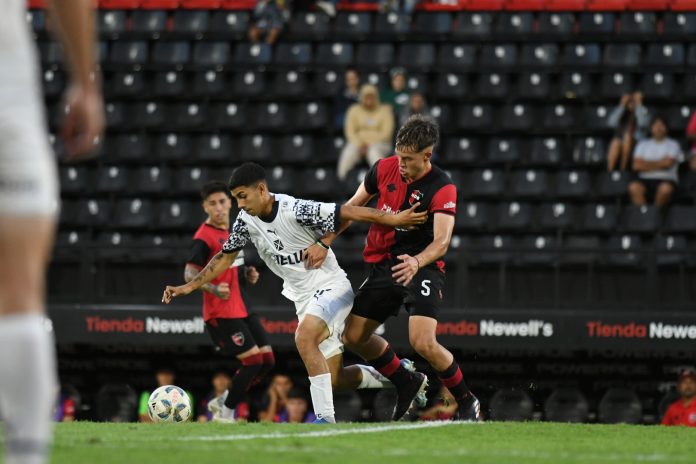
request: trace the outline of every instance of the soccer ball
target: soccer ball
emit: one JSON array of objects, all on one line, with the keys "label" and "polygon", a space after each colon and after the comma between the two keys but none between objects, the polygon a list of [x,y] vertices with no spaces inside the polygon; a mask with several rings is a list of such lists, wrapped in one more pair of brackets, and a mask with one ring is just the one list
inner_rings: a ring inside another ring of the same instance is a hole
[{"label": "soccer ball", "polygon": [[179,387],[172,385],[167,385],[157,388],[150,396],[148,402],[148,413],[153,422],[185,422],[189,420],[191,415],[191,406],[189,398],[185,391]]}]

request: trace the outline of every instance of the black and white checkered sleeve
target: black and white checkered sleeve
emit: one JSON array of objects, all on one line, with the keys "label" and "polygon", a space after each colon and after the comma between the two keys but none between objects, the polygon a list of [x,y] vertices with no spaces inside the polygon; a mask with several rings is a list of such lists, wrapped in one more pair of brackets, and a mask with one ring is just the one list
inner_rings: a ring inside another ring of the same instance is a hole
[{"label": "black and white checkered sleeve", "polygon": [[222,252],[227,254],[236,252],[242,249],[250,239],[248,228],[246,223],[238,215],[232,227],[227,241],[223,245]]},{"label": "black and white checkered sleeve", "polygon": [[325,203],[308,200],[297,199],[294,203],[292,208],[297,221],[301,226],[320,231],[324,233],[337,231],[339,226],[340,205],[336,203]]}]

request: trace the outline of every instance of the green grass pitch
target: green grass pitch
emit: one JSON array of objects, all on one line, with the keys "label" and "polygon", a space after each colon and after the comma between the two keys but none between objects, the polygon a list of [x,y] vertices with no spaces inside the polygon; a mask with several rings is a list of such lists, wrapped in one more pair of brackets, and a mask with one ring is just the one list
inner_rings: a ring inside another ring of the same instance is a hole
[{"label": "green grass pitch", "polygon": [[354,464],[515,463],[591,464],[608,463],[696,463],[694,448],[696,429],[652,426],[604,425],[580,425],[545,423],[493,423],[471,424],[455,423],[343,424],[326,426],[307,424],[116,424],[84,422],[57,424],[51,462],[57,464],[95,463],[100,464],[120,463],[135,464],[164,463],[299,463]]}]

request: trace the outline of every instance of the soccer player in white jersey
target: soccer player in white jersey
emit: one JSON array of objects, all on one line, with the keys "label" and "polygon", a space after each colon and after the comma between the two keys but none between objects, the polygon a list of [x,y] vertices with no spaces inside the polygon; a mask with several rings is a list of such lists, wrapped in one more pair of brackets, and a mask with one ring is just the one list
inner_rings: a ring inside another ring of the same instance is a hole
[{"label": "soccer player in white jersey", "polygon": [[[373,222],[393,227],[410,227],[423,223],[423,215],[414,211],[416,205],[395,215],[368,208],[297,199],[287,195],[271,193],[268,189],[264,168],[254,163],[245,163],[234,171],[229,182],[229,187],[241,210],[222,249],[196,277],[185,285],[176,287],[166,286],[162,302],[169,303],[173,297],[188,294],[213,279],[231,265],[240,250],[251,240],[268,267],[284,281],[282,294],[295,303],[299,323],[295,336],[297,349],[309,374],[311,396],[318,423],[335,423],[332,389],[378,388],[387,384],[386,379],[373,368],[360,365],[344,367],[342,359],[343,345],[341,338],[345,321],[351,309],[354,295],[350,283],[332,251],[328,251],[327,258],[319,269],[307,269],[303,259],[304,253],[311,246],[325,246],[319,239],[325,232],[338,230],[341,221]],[[423,373],[413,373],[409,391],[413,391],[411,401],[426,388],[427,379]]]},{"label": "soccer player in white jersey", "polygon": [[[57,391],[53,337],[47,330],[44,319],[45,272],[52,247],[58,207],[58,187],[54,157],[48,141],[35,50],[26,19],[26,0],[0,0],[0,258],[4,264],[0,268],[0,414],[4,424],[5,464],[39,464],[46,461],[51,439],[51,415]],[[59,31],[70,66],[71,80],[66,96],[67,112],[63,127],[63,135],[69,155],[75,158],[91,150],[104,125],[103,107],[98,82],[94,77],[94,21],[91,0],[59,0],[53,6],[53,24]]]}]

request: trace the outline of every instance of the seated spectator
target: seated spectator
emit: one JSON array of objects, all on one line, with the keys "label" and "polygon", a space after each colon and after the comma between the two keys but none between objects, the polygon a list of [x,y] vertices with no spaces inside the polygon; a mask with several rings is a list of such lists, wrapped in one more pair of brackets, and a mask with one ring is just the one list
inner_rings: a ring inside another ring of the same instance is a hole
[{"label": "seated spectator", "polygon": [[691,144],[690,149],[689,158],[690,156],[689,163],[690,168],[692,171],[696,171],[696,111],[694,111],[691,117],[686,130],[686,134]]},{"label": "seated spectator", "polygon": [[62,389],[57,399],[55,410],[54,418],[56,422],[72,422],[76,420],[77,398]]},{"label": "seated spectator", "polygon": [[682,371],[678,379],[677,388],[681,398],[672,404],[667,410],[662,420],[662,424],[668,426],[681,425],[685,426],[696,427],[696,401],[694,398],[696,395],[696,370],[689,368]]},{"label": "seated spectator", "polygon": [[263,402],[263,406],[259,412],[258,417],[259,421],[266,422],[279,422],[280,413],[285,409],[287,403],[289,391],[293,388],[294,384],[290,377],[284,374],[276,374],[272,379]]},{"label": "seated spectator", "polygon": [[295,387],[288,392],[285,409],[277,416],[277,422],[286,423],[312,423],[316,418],[315,414],[311,411],[310,412],[306,394],[302,389]]},{"label": "seated spectator", "polygon": [[346,113],[353,104],[358,103],[360,88],[360,78],[357,70],[353,68],[350,68],[346,70],[344,78],[344,87],[336,98],[335,101],[335,111],[336,116],[335,120],[336,128],[343,128],[345,124]]},{"label": "seated spectator", "polygon": [[[138,411],[138,414],[140,422],[152,422],[149,416],[148,409],[148,401],[151,394],[156,388],[167,385],[175,385],[176,376],[174,370],[168,367],[159,367],[155,373],[157,386],[149,391],[143,391],[140,396]],[[193,404],[194,406],[193,398],[189,391],[186,391],[193,409]]]},{"label": "seated spectator", "polygon": [[655,206],[662,207],[670,203],[678,181],[678,165],[683,159],[683,154],[678,143],[672,139],[667,137],[667,128],[663,120],[658,117],[653,120],[651,127],[652,138],[640,142],[635,150],[633,158],[633,170],[637,172],[637,179],[630,183],[628,189],[631,201],[635,205],[645,205],[648,198],[654,198]]},{"label": "seated spectator", "polygon": [[609,172],[613,171],[620,161],[619,169],[624,172],[629,164],[629,159],[634,147],[635,143],[639,142],[645,138],[649,127],[650,117],[648,112],[642,103],[642,93],[636,92],[633,94],[627,94],[622,96],[620,103],[612,112],[608,118],[608,125],[615,130],[614,135],[609,147],[607,158],[607,168]]},{"label": "seated spectator", "polygon": [[408,105],[402,108],[398,116],[398,121],[400,126],[404,124],[411,116],[417,114],[424,115],[428,115],[429,111],[425,98],[420,92],[415,92],[410,95]]},{"label": "seated spectator", "polygon": [[362,85],[360,92],[360,102],[351,106],[346,116],[345,135],[347,142],[342,151],[338,162],[337,175],[340,180],[344,180],[350,170],[366,157],[370,166],[389,153],[394,129],[394,117],[390,107],[380,103],[377,88],[371,85]]},{"label": "seated spectator", "polygon": [[[213,415],[208,409],[209,402],[225,393],[230,386],[232,381],[230,376],[224,371],[218,371],[213,376],[211,380],[213,388],[212,392],[200,402],[200,413],[197,419],[200,422],[208,422],[213,420]],[[249,417],[249,402],[240,402],[235,409],[235,421],[247,421]]]},{"label": "seated spectator", "polygon": [[392,69],[390,72],[390,87],[380,92],[380,98],[383,103],[391,105],[394,113],[398,115],[403,107],[407,106],[409,102],[409,95],[410,93],[407,87],[406,72],[404,68],[398,67]]},{"label": "seated spectator", "polygon": [[457,402],[449,390],[443,385],[440,390],[435,404],[419,413],[419,418],[424,421],[437,420],[449,420],[453,418],[458,408]]},{"label": "seated spectator", "polygon": [[267,44],[273,45],[276,41],[288,17],[285,0],[259,0],[254,10],[252,23],[249,30],[249,40],[254,43],[259,43],[264,35]]}]

